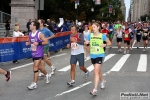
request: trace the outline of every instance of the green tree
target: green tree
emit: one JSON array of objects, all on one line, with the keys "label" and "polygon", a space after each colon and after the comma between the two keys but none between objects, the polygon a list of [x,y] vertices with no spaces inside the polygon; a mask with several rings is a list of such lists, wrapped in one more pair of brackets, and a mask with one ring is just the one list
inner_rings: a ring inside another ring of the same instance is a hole
[{"label": "green tree", "polygon": [[[116,20],[118,19],[123,20],[124,18],[120,9],[120,0],[101,0],[101,4],[99,5],[94,5],[94,4],[93,0],[80,0],[80,5],[78,7],[78,19],[81,20],[86,20],[86,21],[94,19],[103,20]],[[75,0],[44,0],[44,10],[39,12],[41,12],[41,18],[45,19],[49,18],[54,20],[57,21],[58,21],[59,18],[62,17],[65,19],[70,19],[75,20],[76,18],[77,10],[75,8]],[[10,14],[11,10],[10,4],[11,0],[0,0],[0,11],[2,11]],[[108,15],[109,5],[113,5],[113,9],[115,10],[115,15],[112,14],[111,13],[109,18]],[[91,11],[92,6],[94,8],[94,12]],[[103,12],[104,16],[102,18],[102,14]]]}]

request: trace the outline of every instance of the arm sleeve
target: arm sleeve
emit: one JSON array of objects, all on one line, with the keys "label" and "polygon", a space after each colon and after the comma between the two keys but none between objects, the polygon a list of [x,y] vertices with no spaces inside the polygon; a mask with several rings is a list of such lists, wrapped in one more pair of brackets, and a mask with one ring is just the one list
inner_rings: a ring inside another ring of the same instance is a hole
[{"label": "arm sleeve", "polygon": [[80,41],[76,42],[79,43],[77,44],[84,45],[84,39],[83,34],[80,33],[79,35]]}]

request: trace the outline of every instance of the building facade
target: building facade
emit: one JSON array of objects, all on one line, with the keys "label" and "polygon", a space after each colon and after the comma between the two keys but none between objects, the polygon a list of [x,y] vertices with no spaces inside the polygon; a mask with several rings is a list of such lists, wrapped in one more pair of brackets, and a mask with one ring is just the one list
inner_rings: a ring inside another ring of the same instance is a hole
[{"label": "building facade", "polygon": [[136,22],[141,20],[140,17],[146,14],[149,15],[150,13],[150,0],[133,0],[133,5],[132,10],[133,12],[131,14],[133,23],[134,22]]},{"label": "building facade", "polygon": [[[11,9],[11,15],[17,17],[17,21],[21,24],[20,25],[21,30],[27,30],[26,27],[26,23],[27,23],[29,19],[34,20],[37,18],[37,10],[35,8],[35,0],[11,0],[11,5],[10,3]],[[13,20],[11,20],[12,22],[13,24]]]},{"label": "building facade", "polygon": [[124,16],[125,19],[126,17],[126,7],[124,1],[125,0],[121,0],[121,9],[122,13]]}]

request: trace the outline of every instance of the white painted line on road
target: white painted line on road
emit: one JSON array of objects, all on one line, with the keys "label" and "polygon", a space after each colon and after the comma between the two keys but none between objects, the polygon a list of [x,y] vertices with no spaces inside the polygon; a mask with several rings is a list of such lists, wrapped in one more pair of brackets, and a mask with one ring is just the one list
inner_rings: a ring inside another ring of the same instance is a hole
[{"label": "white painted line on road", "polygon": [[106,56],[104,60],[104,62],[108,60],[117,54],[110,54]]},{"label": "white painted line on road", "polygon": [[[34,62],[26,64],[20,66],[9,69],[10,70],[14,70],[28,66],[32,65],[33,63]],[[67,55],[67,53],[62,53],[64,54],[59,54],[51,57],[49,58],[59,57],[65,55]]]},{"label": "white painted line on road", "polygon": [[127,54],[121,57],[121,58],[114,66],[110,71],[119,71],[125,63],[128,58],[130,55],[131,54]]},{"label": "white painted line on road", "polygon": [[[111,47],[115,49],[119,47],[115,46],[113,47]],[[139,47],[140,48],[145,48],[143,47]],[[137,47],[133,47],[133,48],[137,48]],[[108,49],[110,48],[108,47],[107,47]],[[125,47],[120,47],[123,48]],[[150,48],[150,47],[146,47],[149,48]]]},{"label": "white painted line on road", "polygon": [[[74,88],[69,90],[56,95],[55,97],[58,97],[71,92],[79,89],[87,85],[93,83],[90,81],[88,82],[87,82]],[[104,73],[103,76],[105,76],[111,72],[109,71],[108,71]],[[116,54],[109,54],[112,56],[113,55],[114,56]],[[107,59],[106,57],[107,60],[105,61],[107,61],[109,57],[109,55]],[[45,100],[50,100],[48,99],[47,99]]]},{"label": "white painted line on road", "polygon": [[[106,56],[104,60],[104,62],[108,60],[117,54],[110,54]],[[94,66],[92,65],[87,68],[87,69],[90,73],[94,68]]]},{"label": "white painted line on road", "polygon": [[[70,70],[70,65],[69,65],[57,71],[62,71],[66,72],[66,71]],[[91,58],[89,56],[88,56],[85,61],[87,61]],[[78,61],[77,64],[78,65],[79,65]]]},{"label": "white painted line on road", "polygon": [[61,54],[50,57],[51,58],[59,57],[65,55],[67,55],[67,53],[63,53]]},{"label": "white painted line on road", "polygon": [[145,54],[141,54],[140,59],[138,64],[137,71],[142,72],[146,72],[147,68],[147,55]]},{"label": "white painted line on road", "polygon": [[34,62],[23,65],[16,67],[9,69],[11,70],[15,70],[21,68],[32,65],[33,63]]},{"label": "white painted line on road", "polygon": [[86,83],[85,83],[74,88],[67,91],[60,93],[62,94],[58,94],[54,97],[62,96],[60,95],[66,94],[79,89],[93,82],[90,81]]}]

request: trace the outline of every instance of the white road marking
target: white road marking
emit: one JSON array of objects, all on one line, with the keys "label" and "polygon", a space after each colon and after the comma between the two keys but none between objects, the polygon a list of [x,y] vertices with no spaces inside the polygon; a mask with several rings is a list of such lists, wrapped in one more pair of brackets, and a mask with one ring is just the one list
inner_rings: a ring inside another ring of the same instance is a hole
[{"label": "white road marking", "polygon": [[65,55],[67,55],[67,53],[64,53],[60,54],[50,57],[51,58],[59,57]]},{"label": "white road marking", "polygon": [[69,90],[56,95],[55,97],[62,96],[60,95],[66,94],[79,89],[93,82],[90,81],[86,83],[85,83],[74,88]]},{"label": "white road marking", "polygon": [[[66,72],[66,71],[70,70],[70,65],[69,65],[57,71],[62,71]],[[91,58],[89,56],[88,56],[85,61],[87,61]],[[78,61],[77,64],[78,65],[79,65]]]},{"label": "white road marking", "polygon": [[137,71],[142,72],[146,72],[147,68],[147,55],[145,54],[141,54],[140,59],[138,64]]},{"label": "white road marking", "polygon": [[114,66],[110,71],[119,71],[125,63],[128,58],[130,55],[131,54],[125,54],[127,55],[123,55],[120,59]]},{"label": "white road marking", "polygon": [[[117,54],[110,54],[106,56],[104,60],[104,62],[108,60]],[[92,65],[87,68],[87,69],[90,73],[94,68],[94,66]]]},{"label": "white road marking", "polygon": [[11,70],[15,70],[21,68],[32,65],[33,63],[34,62],[23,65],[16,67],[9,69]]},{"label": "white road marking", "polygon": [[[33,63],[34,62],[26,64],[20,66],[9,69],[10,70],[14,70],[28,66],[32,65]],[[61,57],[59,56],[67,55],[67,53],[62,53],[64,54],[59,54],[51,57],[49,58]]]},{"label": "white road marking", "polygon": [[[58,97],[68,93],[72,92],[81,88],[92,83],[90,80],[89,82],[87,82],[76,87],[67,91],[61,93],[56,95],[55,97]],[[108,71],[104,73],[103,76],[105,76],[111,72],[109,71]],[[49,98],[48,98],[44,100],[49,100]]]},{"label": "white road marking", "polygon": [[[112,46],[112,48],[117,49],[115,48],[119,48],[116,46]],[[133,47],[134,49],[138,47],[136,47]],[[140,48],[145,48],[143,47],[139,47]],[[107,47],[108,49],[110,48],[108,47]],[[120,47],[123,48],[125,47]],[[150,48],[150,47],[146,47],[149,48]]]}]

